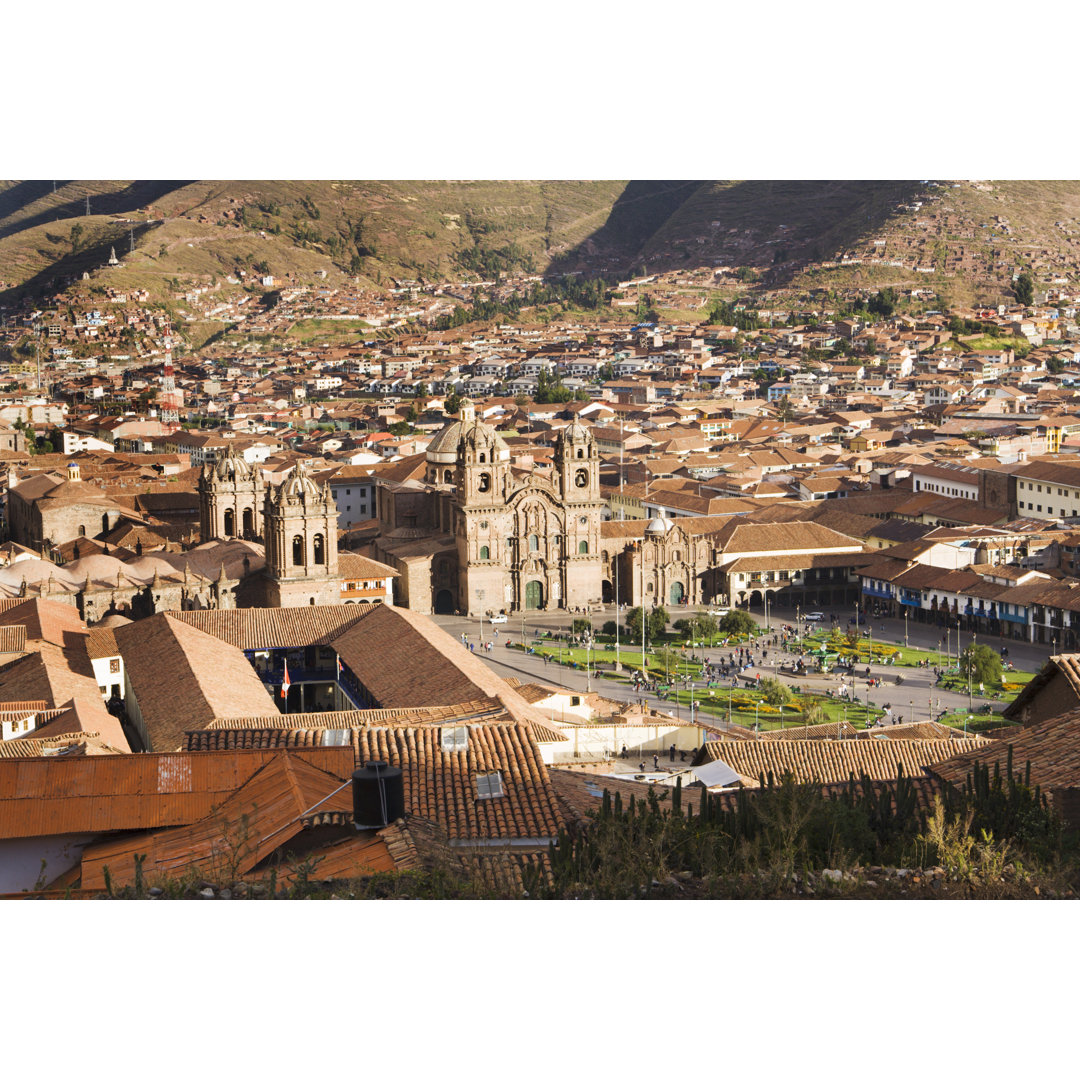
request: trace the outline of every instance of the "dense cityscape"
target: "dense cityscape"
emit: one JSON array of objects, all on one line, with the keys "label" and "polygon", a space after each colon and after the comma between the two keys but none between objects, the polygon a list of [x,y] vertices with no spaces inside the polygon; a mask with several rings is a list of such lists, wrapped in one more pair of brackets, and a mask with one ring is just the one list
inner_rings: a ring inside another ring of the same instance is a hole
[{"label": "dense cityscape", "polygon": [[[0,895],[231,899],[313,896],[471,898],[1071,897],[1078,877],[1071,840],[1080,821],[1080,295],[1068,221],[1057,247],[1024,243],[1004,212],[977,226],[995,233],[974,245],[954,205],[960,183],[926,183],[887,210],[896,219],[832,249],[761,237],[711,222],[706,260],[694,257],[694,234],[673,234],[627,270],[596,244],[558,274],[509,241],[460,253],[454,272],[375,270],[381,235],[352,223],[348,248],[315,228],[325,217],[307,196],[296,262],[233,255],[212,270],[134,271],[196,242],[189,226],[271,240],[281,207],[226,193],[220,210],[91,213],[54,225],[71,266],[33,273],[0,246],[0,451],[5,534],[0,564]],[[796,835],[775,825],[794,806]]]}]

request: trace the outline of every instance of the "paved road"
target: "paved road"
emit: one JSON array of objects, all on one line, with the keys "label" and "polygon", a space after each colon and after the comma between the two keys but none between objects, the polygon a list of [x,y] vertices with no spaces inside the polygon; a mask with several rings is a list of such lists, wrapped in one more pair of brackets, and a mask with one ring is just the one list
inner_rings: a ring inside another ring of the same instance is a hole
[{"label": "paved road", "polygon": [[[434,615],[435,622],[457,639],[464,633],[475,649],[502,677],[513,675],[525,682],[536,681],[583,693],[591,684],[585,673],[504,647],[507,640],[533,642],[535,630],[568,630],[575,614],[532,612],[511,616],[506,624],[493,626],[488,619]],[[869,690],[870,707],[891,706],[893,716],[904,721],[926,720],[944,710],[967,710],[969,705],[968,695],[935,688],[933,670],[871,665],[871,674],[882,678],[884,684]],[[591,688],[609,699],[626,702],[645,701],[649,706],[686,720],[690,709],[650,694],[640,695],[628,684],[592,677]],[[1010,659],[1019,670],[1039,670],[1052,650],[1048,647],[983,637],[983,641],[996,649],[1005,643]],[[938,627],[908,622],[906,640],[912,648],[936,650],[944,635]],[[851,687],[851,678],[832,674],[796,678],[780,675],[785,682],[799,689],[823,692],[830,686],[837,693],[843,679]],[[904,619],[875,619],[871,623],[873,638],[895,645],[906,644]],[[616,618],[614,605],[606,605],[588,616],[597,629],[606,621]],[[794,611],[770,611],[770,629],[794,622]],[[865,665],[860,665],[854,686],[860,703],[867,701]],[[835,613],[843,629],[854,610],[821,608],[827,618],[821,625],[829,627],[829,616]],[[774,658],[778,663],[785,654],[769,646],[768,663],[751,670],[772,675]],[[971,707],[976,715],[984,700],[975,686],[971,698]],[[948,646],[951,656],[956,657],[956,631],[950,633]],[[705,650],[709,659],[718,659],[731,650]],[[679,610],[676,617],[687,617],[705,608]],[[974,635],[963,633],[960,648],[969,645]],[[751,613],[760,626],[766,623],[763,615]],[[490,653],[481,646],[488,641],[495,642]],[[904,678],[901,686],[894,683],[898,673]],[[997,712],[1002,708],[1001,702],[990,702]]]}]

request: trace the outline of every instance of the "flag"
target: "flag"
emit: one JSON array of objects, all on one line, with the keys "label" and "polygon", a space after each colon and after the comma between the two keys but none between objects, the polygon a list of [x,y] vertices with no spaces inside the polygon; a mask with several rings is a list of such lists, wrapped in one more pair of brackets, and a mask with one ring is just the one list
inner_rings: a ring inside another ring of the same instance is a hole
[{"label": "flag", "polygon": [[286,699],[291,685],[287,668],[287,659],[284,663],[284,672],[281,687],[281,696]]},{"label": "flag", "polygon": [[342,673],[343,667],[339,655],[336,655],[336,666],[337,676],[340,680]]}]

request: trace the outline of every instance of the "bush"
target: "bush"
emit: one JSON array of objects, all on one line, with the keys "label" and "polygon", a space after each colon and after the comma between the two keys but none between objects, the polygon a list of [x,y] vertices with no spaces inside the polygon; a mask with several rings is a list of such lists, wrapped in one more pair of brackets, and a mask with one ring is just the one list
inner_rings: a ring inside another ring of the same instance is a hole
[{"label": "bush", "polygon": [[610,620],[604,623],[601,629],[601,633],[605,636],[614,638],[617,634],[618,628],[616,621]]}]

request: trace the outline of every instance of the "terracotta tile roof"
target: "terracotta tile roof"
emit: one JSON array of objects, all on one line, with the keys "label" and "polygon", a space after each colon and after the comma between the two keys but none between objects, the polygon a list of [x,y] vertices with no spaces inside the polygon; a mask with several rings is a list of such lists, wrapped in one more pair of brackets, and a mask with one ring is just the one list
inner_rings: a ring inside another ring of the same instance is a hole
[{"label": "terracotta tile roof", "polygon": [[280,714],[276,713],[252,717],[218,718],[207,725],[207,730],[236,729],[287,729],[291,728],[334,729],[348,729],[372,726],[439,726],[508,717],[506,711],[496,699],[482,698],[475,701],[461,704],[395,709],[379,709]]},{"label": "terracotta tile roof", "polygon": [[[1031,762],[1031,782],[1048,791],[1057,788],[1080,788],[1080,709],[1073,709],[1058,716],[1046,719],[1012,733],[1006,738],[992,740],[933,764],[931,770],[933,774],[953,784],[963,784],[975,763],[992,767],[998,762],[1004,774],[1009,748],[1013,747],[1013,772],[1024,772],[1027,762]],[[956,744],[952,744],[949,749],[956,750]]]},{"label": "terracotta tile roof", "polygon": [[339,576],[352,580],[361,579],[392,578],[401,576],[399,572],[389,565],[349,552],[339,551],[338,560],[338,566]]},{"label": "terracotta tile roof", "polygon": [[27,599],[0,611],[0,627],[24,625],[27,640],[44,641],[60,647],[72,647],[81,644],[87,633],[86,627],[77,610],[73,605],[42,598]]},{"label": "terracotta tile roof", "polygon": [[242,650],[295,648],[326,644],[337,634],[371,614],[374,605],[334,605],[275,609],[263,608],[249,608],[225,610],[174,612],[169,615]]},{"label": "terracotta tile roof", "polygon": [[750,741],[726,739],[706,742],[694,757],[694,765],[721,759],[740,775],[755,781],[762,775],[772,774],[775,780],[790,772],[798,782],[841,783],[864,774],[872,780],[893,780],[901,765],[906,776],[915,777],[924,775],[924,769],[955,754],[955,745],[949,741],[938,739],[923,740],[853,739],[838,741],[822,740],[762,740]]},{"label": "terracotta tile roof", "polygon": [[92,659],[99,659],[121,655],[112,627],[95,626],[89,630],[86,647],[88,656]]},{"label": "terracotta tile roof", "polygon": [[[377,832],[365,832],[345,837],[334,842],[305,852],[305,859],[312,858],[316,864],[315,875],[320,879],[350,879],[381,872],[391,872],[413,868],[411,863],[399,864],[383,835],[384,829]],[[292,885],[296,879],[299,859],[275,868],[278,887]],[[249,881],[266,880],[271,874],[271,867],[267,867],[245,872],[245,879]],[[351,820],[351,815],[338,815],[344,818]]]},{"label": "terracotta tile roof", "polygon": [[[851,738],[857,735],[858,731],[852,724],[845,721],[837,723],[810,725],[803,727],[790,726],[782,730],[763,731],[757,734],[756,738],[767,741],[796,741],[818,739],[830,739]],[[724,738],[729,733],[724,732]]]},{"label": "terracotta tile roof", "polygon": [[[354,747],[358,762],[383,761],[403,769],[406,813],[426,818],[444,827],[452,841],[511,839],[533,839],[539,842],[556,836],[562,821],[540,752],[526,724],[489,724],[470,727],[465,750],[442,750],[439,729],[377,728],[354,731]],[[479,798],[477,776],[496,772],[501,773],[503,796]]]},{"label": "terracotta tile roof", "polygon": [[[235,751],[215,754],[148,754],[0,761],[0,838],[32,837],[170,827],[188,824],[205,817],[274,756],[273,752]],[[349,746],[295,751],[298,756],[336,775],[349,775],[354,767],[353,750]]]},{"label": "terracotta tile roof", "polygon": [[170,614],[163,614],[118,628],[114,632],[124,658],[127,678],[152,749],[165,752],[181,747],[185,732],[220,717],[262,715],[274,711],[274,700],[242,651]]},{"label": "terracotta tile roof", "polygon": [[90,661],[84,648],[63,649],[48,643],[41,643],[38,649],[15,661],[0,671],[0,709],[5,701],[45,700],[51,708],[59,708],[76,701],[95,726],[104,723],[110,730],[115,721],[104,707]]},{"label": "terracotta tile roof", "polygon": [[485,697],[498,699],[516,719],[527,721],[543,719],[481,659],[440,628],[428,617],[400,608],[376,604],[361,622],[354,624],[333,639],[332,647],[381,707],[398,708],[469,702]]},{"label": "terracotta tile roof", "polygon": [[0,626],[0,653],[20,653],[26,650],[27,629],[24,624]]},{"label": "terracotta tile roof", "polygon": [[32,758],[58,756],[62,754],[66,756],[85,756],[121,754],[125,752],[114,747],[103,741],[98,732],[75,732],[40,738],[24,737],[0,742],[0,758]]}]

